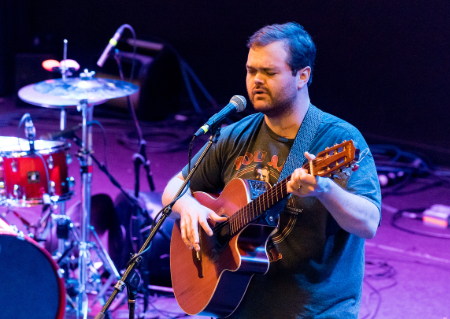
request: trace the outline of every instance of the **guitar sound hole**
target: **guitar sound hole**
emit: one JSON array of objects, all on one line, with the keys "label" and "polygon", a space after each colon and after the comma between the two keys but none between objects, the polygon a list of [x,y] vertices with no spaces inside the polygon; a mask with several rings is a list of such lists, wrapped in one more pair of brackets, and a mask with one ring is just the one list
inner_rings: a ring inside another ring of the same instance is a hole
[{"label": "guitar sound hole", "polygon": [[224,222],[216,226],[217,231],[215,231],[215,242],[217,249],[221,249],[227,245],[230,239],[229,223],[228,222]]}]

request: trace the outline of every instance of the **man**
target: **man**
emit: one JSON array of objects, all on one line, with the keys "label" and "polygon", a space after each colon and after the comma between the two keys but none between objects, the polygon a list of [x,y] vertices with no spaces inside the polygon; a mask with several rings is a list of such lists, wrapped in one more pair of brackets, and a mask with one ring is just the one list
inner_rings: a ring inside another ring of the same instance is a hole
[{"label": "man", "polygon": [[267,165],[261,166],[263,165],[256,165],[254,172],[255,172],[255,178],[253,179],[263,181],[268,183],[270,182],[269,177],[270,171],[268,166]]},{"label": "man", "polygon": [[[302,168],[295,169],[287,186],[292,195],[280,216],[277,233],[272,236],[269,247],[275,247],[268,274],[254,276],[241,303],[230,318],[357,318],[360,305],[364,267],[364,238],[373,238],[379,225],[381,199],[379,185],[372,156],[369,151],[357,170],[340,186],[330,178],[314,177]],[[304,125],[311,126],[309,112],[319,115],[314,135],[305,156],[310,160],[318,153],[326,148],[347,140],[356,141],[362,152],[368,147],[360,133],[354,127],[342,120],[319,110],[310,104],[308,88],[311,82],[316,49],[310,35],[297,23],[287,24],[267,26],[258,31],[249,39],[246,82],[249,98],[258,114],[251,115],[238,122],[223,129],[218,142],[210,151],[191,180],[190,190],[194,191],[219,192],[232,179],[236,177],[254,179],[254,169],[249,167],[256,163],[268,163],[270,184],[276,183],[300,128]],[[226,220],[200,204],[188,192],[172,208],[179,213],[183,240],[188,248],[199,251],[198,225],[212,235],[207,219],[217,222]],[[188,172],[186,166],[166,187],[163,198],[165,204],[171,201]]]}]

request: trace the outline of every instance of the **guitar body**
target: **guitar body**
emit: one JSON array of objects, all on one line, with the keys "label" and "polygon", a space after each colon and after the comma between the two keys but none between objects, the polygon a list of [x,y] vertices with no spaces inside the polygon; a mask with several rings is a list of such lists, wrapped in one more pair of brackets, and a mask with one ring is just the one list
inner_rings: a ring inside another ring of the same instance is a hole
[{"label": "guitar body", "polygon": [[[201,250],[198,255],[194,250],[188,250],[181,237],[180,224],[178,219],[174,226],[171,240],[170,261],[173,288],[175,296],[180,307],[188,314],[192,315],[197,314],[218,317],[227,317],[236,309],[243,297],[253,274],[265,274],[269,268],[269,261],[265,247],[268,237],[275,228],[262,225],[250,224],[228,240],[215,235],[209,237],[200,226],[200,244]],[[250,190],[247,181],[240,179],[235,179],[228,184],[218,198],[202,192],[194,192],[194,197],[203,205],[213,210],[219,215],[229,217],[248,204],[251,200]]]},{"label": "guitar body", "polygon": [[[182,241],[179,220],[175,223],[172,235],[170,255],[170,262],[173,290],[178,303],[185,312],[191,315],[198,314],[217,317],[227,317],[233,313],[240,303],[246,291],[253,274],[265,274],[269,268],[269,259],[266,252],[267,241],[274,228],[253,223],[273,206],[289,195],[287,186],[290,176],[271,187],[259,181],[236,179],[232,180],[224,189],[220,196],[216,197],[200,192],[194,193],[194,197],[203,205],[211,209],[221,216],[228,216],[227,221],[215,226],[213,236],[207,236],[201,227],[199,231],[201,252],[197,253],[193,250],[189,250]],[[314,176],[328,177],[335,173],[351,167],[352,172],[357,169],[356,161],[359,151],[351,140],[327,148],[323,151],[317,154],[316,158],[301,167]]]}]

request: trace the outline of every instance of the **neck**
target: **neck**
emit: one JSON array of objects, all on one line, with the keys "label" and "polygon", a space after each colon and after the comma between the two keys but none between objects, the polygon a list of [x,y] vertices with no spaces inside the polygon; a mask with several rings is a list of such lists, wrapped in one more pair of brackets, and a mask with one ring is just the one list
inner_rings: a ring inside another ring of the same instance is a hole
[{"label": "neck", "polygon": [[307,97],[297,100],[295,104],[285,112],[275,117],[270,117],[265,114],[265,122],[273,132],[282,137],[290,139],[294,139],[299,129],[309,107],[310,101],[309,96],[305,96]]}]

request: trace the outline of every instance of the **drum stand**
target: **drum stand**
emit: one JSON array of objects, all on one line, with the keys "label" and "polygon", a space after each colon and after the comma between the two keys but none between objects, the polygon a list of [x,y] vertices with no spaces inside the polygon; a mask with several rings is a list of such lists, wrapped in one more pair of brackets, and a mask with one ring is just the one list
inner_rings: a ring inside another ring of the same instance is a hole
[{"label": "drum stand", "polygon": [[[90,105],[87,100],[81,100],[77,110],[82,112],[82,133],[81,148],[78,152],[77,156],[80,163],[82,184],[81,182],[81,216],[80,231],[77,230],[65,215],[65,206],[63,202],[59,204],[60,212],[59,216],[55,216],[58,223],[68,223],[68,229],[71,230],[78,245],[73,245],[70,247],[66,247],[67,238],[58,238],[58,252],[61,254],[58,263],[62,262],[72,250],[78,247],[79,253],[78,263],[77,300],[72,303],[76,311],[77,319],[82,313],[82,318],[87,319],[88,313],[88,296],[87,296],[89,280],[89,271],[96,272],[91,261],[91,249],[93,249],[102,262],[105,268],[110,274],[105,284],[98,289],[98,294],[93,302],[101,300],[102,306],[104,302],[103,297],[110,286],[114,279],[120,279],[120,275],[92,225],[90,225],[91,201],[91,185],[93,168],[91,155],[92,153],[92,126],[87,124],[93,120],[93,105]],[[65,111],[61,110],[61,128],[65,127]],[[89,242],[91,232],[96,242]]]},{"label": "drum stand", "polygon": [[[66,123],[67,125],[66,118],[66,111],[64,105],[62,108],[61,106],[60,119],[60,130],[63,131],[66,129]],[[65,219],[66,211],[66,205],[65,201],[61,201],[59,204],[59,217],[58,222]],[[59,255],[63,254],[65,250],[65,240],[60,238],[58,238],[58,251]]]}]

